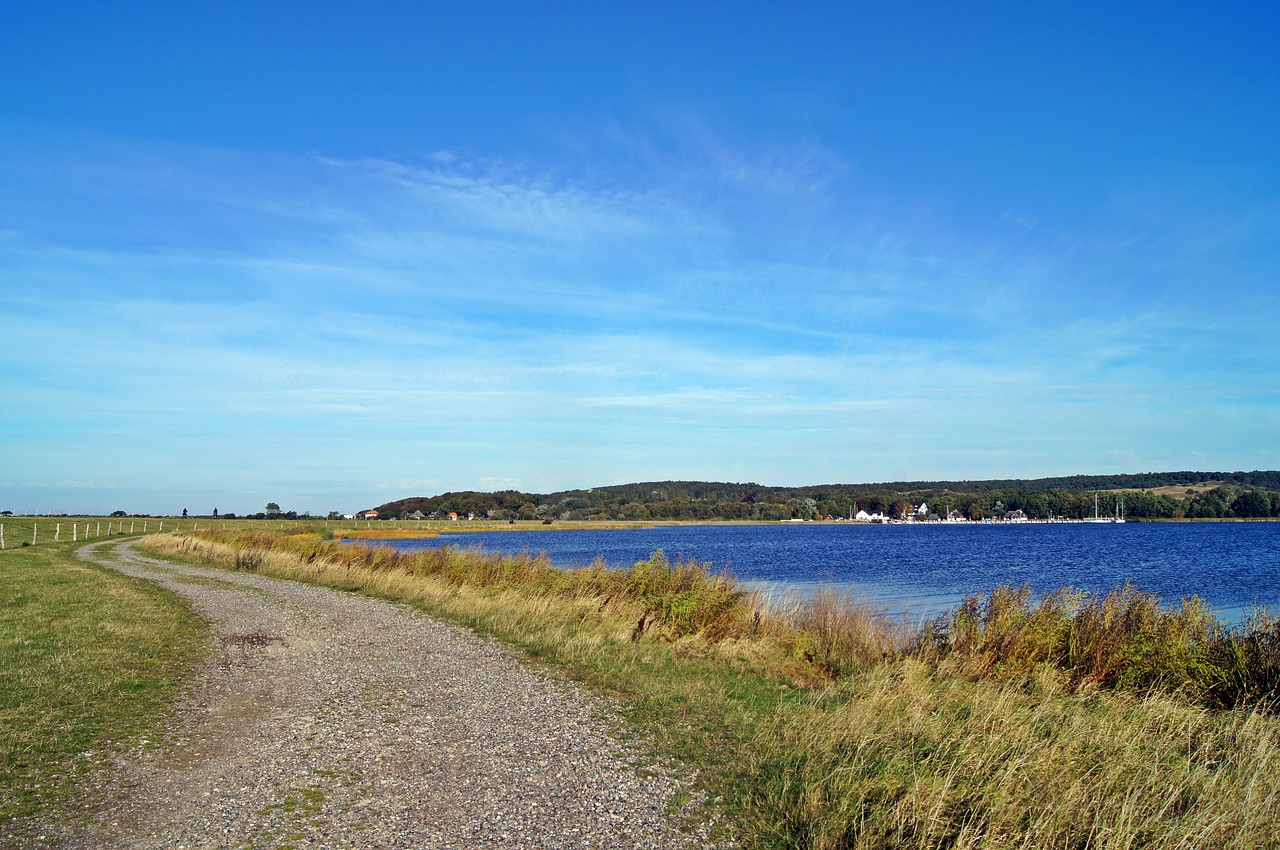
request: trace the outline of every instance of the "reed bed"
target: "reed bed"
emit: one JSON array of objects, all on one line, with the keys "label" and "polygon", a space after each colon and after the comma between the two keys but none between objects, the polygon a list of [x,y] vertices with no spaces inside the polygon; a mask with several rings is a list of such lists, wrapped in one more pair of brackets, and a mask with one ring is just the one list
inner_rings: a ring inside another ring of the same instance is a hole
[{"label": "reed bed", "polygon": [[355,528],[351,529],[341,529],[331,532],[331,538],[375,540],[418,539],[434,539],[440,536],[440,532],[410,528],[388,528],[366,529]]},{"label": "reed bed", "polygon": [[1061,678],[1046,668],[1033,681],[996,683],[938,676],[926,665],[910,660],[898,665],[882,665],[823,694],[810,710],[779,713],[773,735],[761,735],[747,806],[756,830],[777,846],[829,848],[963,847],[1273,847],[1280,824],[1280,787],[1275,776],[1280,738],[1274,719],[1253,711],[1221,712],[1191,708],[1167,697],[1096,693],[1086,698],[1063,693]]},{"label": "reed bed", "polygon": [[1170,606],[1128,585],[1098,596],[1068,589],[1038,599],[1026,588],[997,587],[922,628],[909,628],[853,595],[825,589],[807,597],[747,593],[730,577],[689,561],[670,562],[662,551],[628,569],[557,570],[540,554],[499,555],[455,546],[411,554],[321,540],[317,535],[201,532],[148,539],[146,546],[185,559],[316,582],[407,601],[499,637],[615,696],[622,711],[662,748],[700,770],[704,787],[738,825],[743,846],[832,848],[949,847],[1173,848],[1273,846],[1280,829],[1280,619],[1262,610],[1234,629],[1221,625],[1195,597]]}]

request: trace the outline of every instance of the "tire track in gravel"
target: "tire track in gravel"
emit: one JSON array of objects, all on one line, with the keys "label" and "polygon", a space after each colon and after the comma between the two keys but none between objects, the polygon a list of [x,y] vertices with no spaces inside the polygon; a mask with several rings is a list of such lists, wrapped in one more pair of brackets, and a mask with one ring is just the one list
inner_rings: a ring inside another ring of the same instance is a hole
[{"label": "tire track in gravel", "polygon": [[683,832],[667,807],[687,783],[667,770],[639,770],[637,758],[609,734],[593,697],[536,673],[507,651],[461,628],[437,622],[405,606],[268,577],[172,564],[142,556],[126,541],[91,544],[78,551],[81,558],[156,582],[187,597],[214,628],[214,651],[165,728],[162,741],[121,756],[86,795],[94,807],[89,823],[60,838],[62,847],[141,848],[323,847],[328,848],[640,848],[705,846],[706,831]]}]

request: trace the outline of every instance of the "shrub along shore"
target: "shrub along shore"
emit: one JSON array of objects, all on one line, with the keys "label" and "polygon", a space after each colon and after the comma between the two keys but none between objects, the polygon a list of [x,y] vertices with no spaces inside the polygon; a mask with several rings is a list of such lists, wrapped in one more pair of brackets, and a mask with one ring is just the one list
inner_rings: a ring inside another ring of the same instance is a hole
[{"label": "shrub along shore", "polygon": [[405,554],[385,547],[339,544],[321,532],[209,531],[146,538],[145,547],[160,554],[402,600],[505,641],[605,693],[659,751],[697,769],[701,785],[748,847],[884,848],[913,847],[1259,847],[1273,844],[1280,818],[1280,619],[1262,610],[1230,629],[1194,598],[1171,605],[1128,585],[1101,596],[1070,590],[1035,599],[1027,588],[996,588],[923,628],[910,628],[849,595],[827,590],[805,598],[764,598],[692,561],[671,562],[660,552],[628,569],[557,569],[541,554],[500,555],[456,546]]}]

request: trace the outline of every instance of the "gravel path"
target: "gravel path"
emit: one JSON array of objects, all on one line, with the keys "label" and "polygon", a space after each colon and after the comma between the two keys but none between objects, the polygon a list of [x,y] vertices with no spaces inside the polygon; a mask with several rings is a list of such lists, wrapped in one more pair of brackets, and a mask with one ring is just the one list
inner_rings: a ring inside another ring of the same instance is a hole
[{"label": "gravel path", "polygon": [[199,612],[214,624],[216,652],[171,721],[162,742],[127,755],[89,796],[99,802],[89,825],[59,842],[64,847],[139,848],[480,848],[655,848],[704,846],[706,834],[681,832],[666,808],[685,783],[664,770],[639,770],[637,761],[606,729],[597,700],[533,671],[499,646],[395,604],[262,576],[170,564],[141,556],[126,542],[91,544],[79,556],[159,583],[191,599]]}]

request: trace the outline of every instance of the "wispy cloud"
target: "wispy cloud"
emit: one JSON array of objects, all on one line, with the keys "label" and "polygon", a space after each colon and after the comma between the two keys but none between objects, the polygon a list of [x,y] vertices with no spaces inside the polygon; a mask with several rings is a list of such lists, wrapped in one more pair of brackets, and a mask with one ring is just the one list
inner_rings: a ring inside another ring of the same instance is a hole
[{"label": "wispy cloud", "polygon": [[[1254,260],[1275,248],[1273,210],[1224,196],[1209,219],[1170,202],[1159,217],[1133,192],[1072,229],[1021,212],[979,225],[848,196],[850,167],[819,144],[746,146],[691,121],[674,139],[627,138],[632,169],[610,176],[441,154],[414,161],[271,157],[118,141],[106,159],[88,155],[90,143],[33,153],[32,142],[6,141],[42,164],[32,173],[0,168],[0,265],[0,333],[6,342],[0,392],[23,403],[0,414],[0,429],[34,450],[10,474],[27,482],[119,481],[121,488],[181,484],[174,467],[220,483],[242,474],[251,489],[288,479],[298,494],[340,480],[372,504],[386,488],[523,485],[545,488],[659,474],[785,481],[1022,474],[1090,470],[1119,458],[1176,457],[1179,448],[1126,456],[1122,448],[1169,440],[1186,452],[1207,445],[1193,430],[1212,429],[1266,457],[1265,426],[1276,426],[1272,332],[1280,307]],[[68,422],[106,451],[145,437],[133,472],[66,448]],[[201,446],[213,439],[236,442],[231,463]],[[22,214],[39,193],[40,214]]]}]

